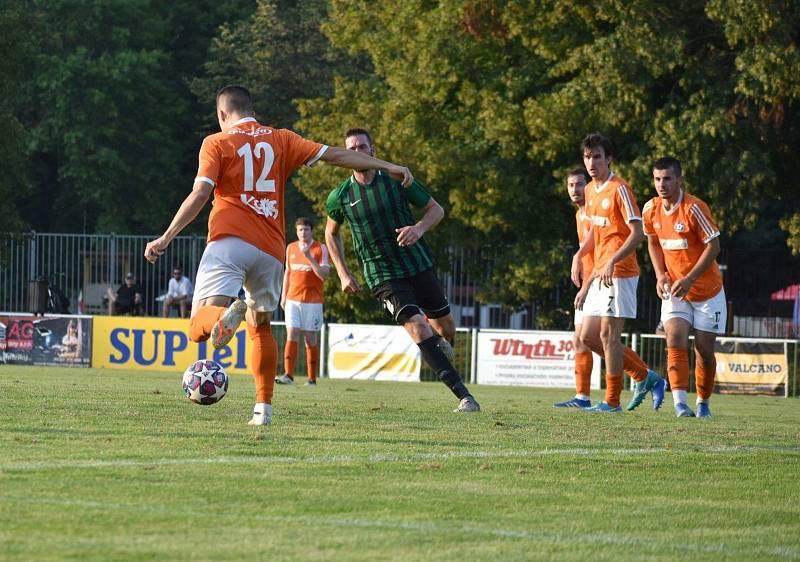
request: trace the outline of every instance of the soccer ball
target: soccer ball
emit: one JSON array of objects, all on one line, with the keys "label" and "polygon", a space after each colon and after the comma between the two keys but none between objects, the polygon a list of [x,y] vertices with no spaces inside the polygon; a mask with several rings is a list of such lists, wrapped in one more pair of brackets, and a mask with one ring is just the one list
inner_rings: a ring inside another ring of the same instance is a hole
[{"label": "soccer ball", "polygon": [[229,379],[222,366],[212,360],[198,360],[188,367],[182,376],[182,387],[187,399],[197,404],[210,405],[219,402],[226,394],[228,387]]}]

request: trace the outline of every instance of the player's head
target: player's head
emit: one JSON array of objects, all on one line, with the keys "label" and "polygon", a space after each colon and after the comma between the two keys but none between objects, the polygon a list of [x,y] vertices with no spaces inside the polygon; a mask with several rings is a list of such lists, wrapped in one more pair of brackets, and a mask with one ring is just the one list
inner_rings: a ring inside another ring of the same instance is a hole
[{"label": "player's head", "polygon": [[224,131],[228,129],[236,121],[244,117],[249,117],[254,115],[252,97],[249,91],[244,87],[239,85],[226,85],[217,92],[216,99],[216,109],[220,127]]},{"label": "player's head", "polygon": [[663,157],[655,161],[653,165],[653,173],[654,185],[659,197],[674,202],[679,197],[682,186],[682,174],[680,161],[673,157]]},{"label": "player's head", "polygon": [[[351,128],[345,132],[345,147],[346,149],[364,153],[370,156],[375,156],[374,146],[371,135],[366,129],[360,128]],[[355,170],[359,172],[364,172],[368,170]]]},{"label": "player's head", "polygon": [[582,168],[575,168],[568,173],[567,180],[567,188],[569,196],[572,202],[579,206],[583,206],[585,202],[584,191],[588,180],[588,176],[586,170]]},{"label": "player's head", "polygon": [[613,146],[610,140],[598,132],[594,132],[586,136],[583,140],[581,146],[581,153],[585,167],[591,177],[596,178],[604,179],[608,176],[609,166],[613,156]]},{"label": "player's head", "polygon": [[298,240],[307,243],[311,240],[312,236],[312,230],[313,226],[312,222],[309,218],[303,217],[299,217],[295,222],[296,232]]}]

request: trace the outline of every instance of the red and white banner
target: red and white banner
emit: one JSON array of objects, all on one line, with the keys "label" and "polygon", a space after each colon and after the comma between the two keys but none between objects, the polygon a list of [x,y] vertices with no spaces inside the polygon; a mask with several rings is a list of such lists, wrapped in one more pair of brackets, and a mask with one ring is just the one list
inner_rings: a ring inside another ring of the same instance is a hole
[{"label": "red and white banner", "polygon": [[[481,329],[478,334],[478,348],[477,383],[482,384],[507,385],[516,385],[559,388],[575,388],[574,361],[575,356],[572,332],[491,330]],[[594,355],[591,383],[591,389],[600,389],[600,356]]]}]

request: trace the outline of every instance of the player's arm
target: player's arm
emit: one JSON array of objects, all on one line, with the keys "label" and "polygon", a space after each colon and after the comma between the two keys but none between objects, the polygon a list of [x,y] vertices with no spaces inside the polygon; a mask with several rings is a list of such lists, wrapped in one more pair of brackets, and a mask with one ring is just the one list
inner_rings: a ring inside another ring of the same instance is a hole
[{"label": "player's arm", "polygon": [[668,273],[666,269],[665,261],[663,251],[658,236],[654,235],[647,235],[648,248],[648,252],[656,277],[656,291],[660,298],[665,298],[669,293],[670,281]]},{"label": "player's arm", "polygon": [[399,246],[410,246],[417,242],[428,230],[434,227],[441,221],[444,216],[444,209],[431,197],[428,201],[422,208],[423,215],[418,222],[413,225],[395,229],[398,234],[397,241]]},{"label": "player's arm", "polygon": [[614,266],[631,253],[635,251],[644,238],[643,228],[641,220],[637,219],[632,219],[628,224],[630,232],[624,243],[620,247],[611,257],[598,275],[602,283],[609,287],[612,285]]},{"label": "player's arm", "polygon": [[310,246],[304,249],[304,254],[308,260],[314,274],[323,281],[328,277],[330,270],[330,266],[324,263],[325,259],[324,258],[326,251],[326,246],[322,244],[323,263],[318,262],[314,257],[310,250]]},{"label": "player's arm", "polygon": [[698,260],[688,274],[684,277],[674,282],[671,287],[671,295],[680,298],[685,297],[694,283],[712,264],[720,252],[720,244],[718,238],[714,238],[707,242],[703,251]]},{"label": "player's arm", "polygon": [[594,242],[593,226],[586,235],[583,244],[579,246],[579,250],[574,255],[572,259],[570,280],[578,287],[582,287],[588,276],[587,272],[583,272],[582,257],[594,251],[595,241]]},{"label": "player's arm", "polygon": [[410,186],[414,178],[409,169],[353,150],[349,150],[339,147],[329,147],[320,158],[323,161],[335,166],[347,168],[355,170],[384,170],[388,173],[395,179],[401,182],[404,187]]},{"label": "player's arm", "polygon": [[194,220],[208,201],[213,191],[213,187],[205,181],[199,180],[194,183],[192,192],[185,198],[164,234],[146,245],[144,256],[150,263],[154,263],[164,253],[171,242],[184,228]]},{"label": "player's arm", "polygon": [[325,235],[326,244],[329,250],[330,256],[339,276],[343,292],[355,293],[359,291],[361,287],[358,281],[346,265],[343,241],[341,235],[341,225],[329,217],[326,224]]},{"label": "player's arm", "polygon": [[287,245],[286,251],[285,262],[284,274],[283,279],[282,289],[280,301],[280,305],[285,311],[286,300],[286,296],[288,293],[290,281],[289,268],[290,268],[289,257],[289,250]]}]

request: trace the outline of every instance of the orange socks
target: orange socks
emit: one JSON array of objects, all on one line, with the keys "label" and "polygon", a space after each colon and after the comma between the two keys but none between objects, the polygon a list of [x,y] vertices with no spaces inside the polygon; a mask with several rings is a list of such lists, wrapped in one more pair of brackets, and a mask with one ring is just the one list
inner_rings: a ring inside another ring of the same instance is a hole
[{"label": "orange socks", "polygon": [[647,376],[648,367],[642,360],[637,353],[625,345],[624,350],[624,358],[623,365],[625,373],[629,375],[633,380],[639,382],[645,379]]},{"label": "orange socks", "polygon": [[713,392],[715,383],[716,361],[709,365],[704,365],[698,357],[695,365],[696,391],[699,399],[704,400],[708,400]]},{"label": "orange socks", "polygon": [[620,397],[622,389],[623,378],[623,374],[613,375],[609,373],[606,373],[606,394],[605,401],[609,406],[616,407],[620,405]]},{"label": "orange socks", "polygon": [[288,375],[291,378],[293,378],[296,360],[298,353],[298,342],[296,341],[287,340],[284,349],[284,374]]},{"label": "orange socks", "polygon": [[313,346],[308,346],[307,344],[306,349],[307,373],[309,381],[316,381],[318,369],[320,350],[319,345]]},{"label": "orange socks", "polygon": [[213,327],[225,311],[227,307],[215,306],[209,306],[200,307],[190,321],[190,329],[189,333],[190,339],[194,342],[206,341],[210,337],[211,331]]},{"label": "orange socks", "polygon": [[277,344],[272,335],[270,324],[265,324],[255,327],[247,324],[248,335],[253,342],[253,348],[251,356],[253,374],[256,388],[256,403],[264,403],[271,404],[274,388],[274,380],[277,373],[278,352]]},{"label": "orange socks", "polygon": [[685,348],[667,348],[667,356],[668,376],[671,390],[677,390],[688,391],[689,373],[689,367],[688,350]]},{"label": "orange socks", "polygon": [[593,355],[591,351],[585,352],[576,352],[575,357],[575,376],[576,394],[586,396],[590,396],[591,382],[591,376],[593,365]]}]

